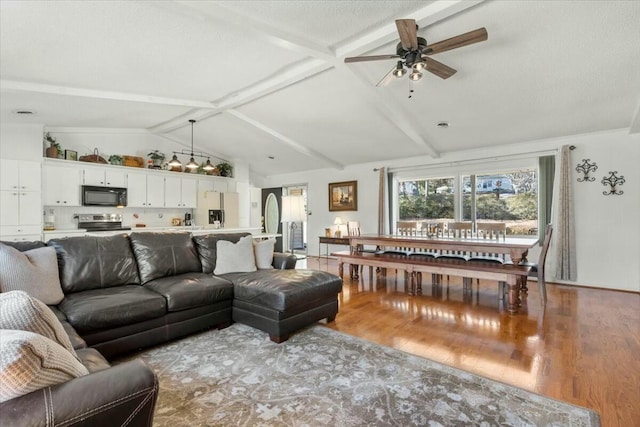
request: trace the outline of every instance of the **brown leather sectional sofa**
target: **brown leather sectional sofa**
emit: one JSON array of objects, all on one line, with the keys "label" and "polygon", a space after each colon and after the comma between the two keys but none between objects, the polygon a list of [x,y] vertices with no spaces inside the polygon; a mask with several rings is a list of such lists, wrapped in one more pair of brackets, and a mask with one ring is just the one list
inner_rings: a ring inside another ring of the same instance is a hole
[{"label": "brown leather sectional sofa", "polygon": [[[216,245],[219,240],[237,242],[245,233],[192,236],[188,233],[133,233],[106,237],[78,237],[50,240],[47,244],[57,251],[61,286],[65,296],[61,303],[52,309],[62,323],[90,375],[25,395],[0,404],[0,420],[8,425],[112,425],[151,426],[158,388],[156,375],[143,361],[137,360],[110,366],[106,359],[206,329],[227,327],[234,321],[245,323],[269,333],[271,340],[281,343],[297,330],[322,319],[333,320],[338,312],[337,296],[342,286],[342,278],[326,272],[310,270],[294,270],[296,259],[293,255],[275,253],[273,268],[246,273],[211,274],[216,262]],[[41,241],[10,245],[22,251],[45,245]]]}]

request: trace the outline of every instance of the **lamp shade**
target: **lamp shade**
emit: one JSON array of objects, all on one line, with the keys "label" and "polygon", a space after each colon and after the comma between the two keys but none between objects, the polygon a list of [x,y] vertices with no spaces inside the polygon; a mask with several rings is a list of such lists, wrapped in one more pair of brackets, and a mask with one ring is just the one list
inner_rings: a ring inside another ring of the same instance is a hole
[{"label": "lamp shade", "polygon": [[306,221],[306,215],[304,203],[304,198],[301,196],[282,196],[282,211],[281,222],[302,222]]},{"label": "lamp shade", "polygon": [[334,221],[334,225],[338,225],[338,226],[342,224],[342,220],[341,217],[336,217]]}]

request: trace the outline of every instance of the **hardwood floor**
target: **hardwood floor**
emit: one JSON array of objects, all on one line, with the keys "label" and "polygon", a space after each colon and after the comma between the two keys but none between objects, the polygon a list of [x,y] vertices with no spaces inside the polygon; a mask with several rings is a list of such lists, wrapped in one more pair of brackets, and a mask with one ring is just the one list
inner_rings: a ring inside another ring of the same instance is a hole
[{"label": "hardwood floor", "polygon": [[[386,280],[372,280],[366,267],[360,280],[351,282],[345,267],[344,287],[340,297],[340,310],[335,322],[328,324],[330,328],[414,354],[550,397],[596,410],[600,415],[603,427],[640,426],[640,294],[547,284],[548,300],[546,311],[542,312],[536,282],[529,281],[529,295],[524,299],[519,315],[509,315],[498,298],[497,284],[481,281],[478,287],[475,282],[472,296],[463,296],[461,278],[452,277],[450,286],[433,289],[428,278],[423,286],[423,296],[408,296],[404,291],[403,275],[390,271]],[[337,263],[333,260],[311,258],[299,262],[297,268],[313,268],[337,273]]]}]

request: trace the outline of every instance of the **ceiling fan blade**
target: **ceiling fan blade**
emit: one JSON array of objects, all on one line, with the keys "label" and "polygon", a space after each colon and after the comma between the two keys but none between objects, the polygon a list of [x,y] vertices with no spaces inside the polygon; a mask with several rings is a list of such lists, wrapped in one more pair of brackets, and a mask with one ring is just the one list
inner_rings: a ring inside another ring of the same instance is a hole
[{"label": "ceiling fan blade", "polygon": [[414,19],[402,19],[395,21],[399,35],[402,46],[407,51],[411,50],[415,50],[418,48],[417,37],[417,31],[416,24]]},{"label": "ceiling fan blade", "polygon": [[430,55],[450,50],[472,44],[487,40],[488,36],[486,29],[484,27],[442,41],[427,45],[427,47],[423,52],[423,54]]},{"label": "ceiling fan blade", "polygon": [[344,60],[345,63],[359,62],[372,61],[392,59],[395,59],[400,58],[399,55],[375,55],[371,56],[364,56],[350,57],[346,57]]},{"label": "ceiling fan blade", "polygon": [[458,71],[444,64],[429,57],[425,57],[424,59],[426,63],[426,70],[443,79],[447,79]]},{"label": "ceiling fan blade", "polygon": [[376,87],[383,87],[389,84],[392,80],[396,79],[396,78],[393,73],[396,69],[395,65],[376,85]]}]

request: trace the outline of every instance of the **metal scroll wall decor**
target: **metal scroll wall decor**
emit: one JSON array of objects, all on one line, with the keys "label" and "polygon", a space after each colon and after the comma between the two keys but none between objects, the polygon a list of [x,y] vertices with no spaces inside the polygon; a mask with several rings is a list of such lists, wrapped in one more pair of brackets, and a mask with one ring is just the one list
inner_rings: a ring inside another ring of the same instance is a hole
[{"label": "metal scroll wall decor", "polygon": [[602,177],[601,183],[605,186],[610,186],[610,191],[603,191],[603,195],[622,195],[624,191],[620,190],[616,190],[616,186],[625,184],[624,176],[621,175],[617,177],[618,171],[609,171],[609,176]]},{"label": "metal scroll wall decor", "polygon": [[588,176],[590,172],[595,172],[598,168],[595,162],[590,164],[590,159],[583,159],[581,164],[576,165],[576,171],[580,173],[584,174],[584,176],[576,180],[579,182],[592,182],[596,178]]}]

